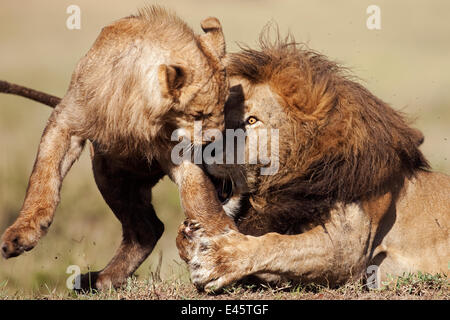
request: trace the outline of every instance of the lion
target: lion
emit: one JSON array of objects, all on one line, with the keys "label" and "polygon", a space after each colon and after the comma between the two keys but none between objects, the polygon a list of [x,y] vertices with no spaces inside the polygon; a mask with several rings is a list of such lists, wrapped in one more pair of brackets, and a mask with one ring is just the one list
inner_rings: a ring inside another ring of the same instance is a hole
[{"label": "lion", "polygon": [[234,220],[236,228],[222,227],[212,234],[204,230],[209,227],[205,221],[187,220],[180,226],[177,244],[181,257],[187,262],[194,285],[200,290],[217,290],[238,281],[251,280],[274,282],[290,281],[304,284],[313,283],[334,286],[366,277],[367,270],[376,270],[377,285],[393,276],[402,275],[405,271],[449,274],[450,248],[449,232],[450,216],[450,176],[432,171],[418,146],[423,142],[423,133],[411,127],[403,115],[375,96],[357,82],[346,69],[304,45],[296,43],[292,36],[272,40],[267,31],[261,34],[259,50],[243,47],[241,52],[229,54],[227,66],[231,92],[225,107],[225,127],[233,129],[241,128],[249,132],[245,143],[248,151],[249,136],[262,129],[279,129],[279,171],[272,175],[261,175],[261,165],[249,160],[242,164],[213,164],[204,166],[217,187],[224,210]]},{"label": "lion", "polygon": [[[51,105],[57,104],[49,119],[43,134],[23,205],[18,218],[2,235],[0,247],[4,258],[14,257],[32,249],[49,228],[59,201],[61,184],[68,171],[81,154],[86,141],[92,142],[92,161],[95,180],[104,199],[122,224],[123,239],[113,258],[102,271],[90,274],[83,278],[83,283],[92,283],[94,288],[99,289],[121,286],[133,273],[152,251],[164,229],[163,223],[158,219],[151,202],[151,188],[166,174],[176,181],[182,193],[185,184],[194,179],[199,168],[189,164],[177,165],[171,162],[171,150],[175,143],[171,139],[171,133],[179,127],[192,135],[195,121],[202,121],[203,128],[215,128],[221,130],[224,124],[223,109],[229,90],[223,59],[225,55],[225,41],[220,23],[217,18],[210,17],[202,21],[201,26],[205,34],[197,36],[190,27],[175,14],[157,6],[151,6],[140,10],[138,14],[121,19],[104,28],[89,51],[76,66],[67,92],[61,100],[15,86],[9,86],[3,81],[2,91],[22,94]],[[200,183],[197,187],[200,197],[202,192]]]}]

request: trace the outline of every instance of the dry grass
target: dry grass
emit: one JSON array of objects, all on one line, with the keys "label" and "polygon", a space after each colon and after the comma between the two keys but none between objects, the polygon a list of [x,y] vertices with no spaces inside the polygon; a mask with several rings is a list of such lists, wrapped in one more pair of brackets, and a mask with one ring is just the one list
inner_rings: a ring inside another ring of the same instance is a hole
[{"label": "dry grass", "polygon": [[126,286],[120,289],[98,292],[77,293],[72,291],[63,292],[46,287],[31,294],[23,294],[20,290],[10,295],[2,292],[0,283],[0,299],[21,299],[82,300],[217,300],[315,300],[319,299],[324,300],[415,300],[419,299],[450,300],[450,290],[448,278],[440,275],[408,274],[386,283],[381,289],[369,289],[361,282],[350,283],[333,290],[324,286],[312,285],[306,286],[287,284],[278,287],[264,286],[250,286],[236,285],[225,289],[218,293],[203,293],[196,290],[193,285],[182,280],[162,280],[152,272],[150,279],[140,280],[131,277]]},{"label": "dry grass", "polygon": [[[282,33],[290,29],[297,39],[352,68],[357,76],[365,80],[364,84],[377,95],[417,120],[415,125],[424,132],[426,139],[422,148],[435,170],[450,173],[450,72],[450,41],[450,25],[445,15],[450,11],[450,2],[443,0],[428,3],[420,0],[376,1],[382,10],[382,31],[370,31],[365,28],[366,7],[373,2],[367,0],[315,1],[310,0],[258,1],[165,0],[159,2],[178,11],[183,18],[199,32],[199,22],[207,16],[214,15],[221,19],[230,52],[238,49],[235,40],[254,45],[262,27],[271,19],[278,22]],[[102,269],[111,258],[121,238],[120,225],[102,199],[94,183],[88,155],[84,154],[65,180],[62,192],[62,201],[48,234],[35,249],[18,258],[0,261],[0,296],[4,298],[70,298],[65,288],[66,268],[73,264],[79,265],[83,271]],[[3,0],[0,12],[0,39],[1,43],[0,78],[62,96],[67,88],[71,73],[77,61],[89,48],[102,27],[114,20],[136,11],[143,1],[76,0],[82,11],[82,28],[78,31],[70,31],[65,28],[66,8],[74,1],[58,0],[44,0],[28,2],[26,11],[20,2],[15,0]],[[313,293],[286,289],[248,290],[240,287],[217,297],[198,294],[188,282],[185,265],[180,262],[175,245],[175,232],[183,217],[175,186],[166,179],[154,190],[155,209],[167,229],[154,252],[137,272],[141,277],[131,288],[114,292],[109,296],[95,295],[74,297],[78,299],[113,298],[237,298],[310,298],[382,297],[397,296],[394,292],[341,291],[326,289]],[[22,98],[0,95],[0,233],[14,220],[21,206],[42,130],[50,113],[48,108]],[[146,282],[157,265],[159,252],[163,252],[162,281]],[[398,297],[435,297],[434,293],[420,295],[401,293]],[[448,290],[442,293],[448,299]]]}]

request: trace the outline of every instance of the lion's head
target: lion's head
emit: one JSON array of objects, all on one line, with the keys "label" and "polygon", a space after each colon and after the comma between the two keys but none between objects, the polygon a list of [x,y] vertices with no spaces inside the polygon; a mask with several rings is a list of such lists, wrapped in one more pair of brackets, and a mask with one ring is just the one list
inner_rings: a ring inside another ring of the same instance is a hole
[{"label": "lion's head", "polygon": [[142,7],[138,14],[123,18],[103,28],[91,49],[79,62],[72,77],[69,93],[78,104],[83,106],[83,111],[70,113],[78,136],[84,137],[96,142],[97,148],[103,152],[115,154],[125,157],[133,154],[151,159],[172,147],[171,135],[177,129],[182,129],[186,136],[193,137],[196,121],[201,122],[204,129],[223,129],[223,109],[229,90],[228,82],[223,61],[225,56],[225,41],[220,21],[216,18],[210,17],[202,21],[201,28],[205,33],[198,35],[181,19],[173,12],[156,5]]},{"label": "lion's head", "polygon": [[[278,36],[275,41],[271,41],[265,32],[260,39],[260,50],[244,47],[241,52],[229,55],[228,74],[231,78],[232,90],[225,109],[226,128],[261,129],[279,129],[279,169],[274,175],[260,175],[260,165],[247,163],[242,164],[210,165],[207,172],[222,179],[231,179],[234,184],[233,193],[228,189],[223,199],[228,212],[235,215],[237,223],[243,232],[257,234],[273,231],[283,233],[296,232],[296,226],[312,219],[319,218],[338,202],[347,203],[366,199],[381,194],[416,171],[428,168],[427,162],[418,147],[424,141],[421,132],[409,126],[403,115],[372,94],[350,76],[347,70],[318,53],[295,41],[291,36],[282,39]],[[232,185],[222,182],[224,186]]]}]

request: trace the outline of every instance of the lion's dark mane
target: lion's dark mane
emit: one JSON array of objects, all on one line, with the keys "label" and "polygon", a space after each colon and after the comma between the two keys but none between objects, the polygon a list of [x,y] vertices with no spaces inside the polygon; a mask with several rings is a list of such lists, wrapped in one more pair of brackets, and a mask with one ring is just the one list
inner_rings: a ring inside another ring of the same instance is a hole
[{"label": "lion's dark mane", "polygon": [[240,222],[244,231],[247,225],[257,234],[272,231],[283,233],[292,232],[293,226],[324,216],[337,202],[348,203],[365,200],[384,193],[413,175],[419,170],[426,170],[430,167],[418,147],[423,141],[423,135],[416,129],[411,128],[403,115],[376,97],[351,77],[346,70],[322,55],[309,49],[305,45],[296,43],[291,35],[281,40],[279,36],[272,42],[266,31],[262,33],[259,50],[243,47],[241,52],[230,55],[228,74],[244,78],[254,84],[267,83],[281,98],[280,102],[291,119],[296,138],[291,141],[280,141],[280,148],[291,148],[290,157],[280,164],[280,170],[276,175],[261,177],[258,191],[248,196],[253,207],[241,217]]}]

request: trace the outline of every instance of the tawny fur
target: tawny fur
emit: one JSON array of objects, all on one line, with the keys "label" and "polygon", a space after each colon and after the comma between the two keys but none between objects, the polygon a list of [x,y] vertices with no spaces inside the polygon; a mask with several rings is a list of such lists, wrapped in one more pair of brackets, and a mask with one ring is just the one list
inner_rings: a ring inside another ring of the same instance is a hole
[{"label": "tawny fur", "polygon": [[[258,180],[258,195],[252,198],[265,207],[264,211],[274,216],[274,224],[280,223],[291,226],[290,215],[294,212],[292,219],[299,219],[298,215],[318,215],[329,210],[336,201],[351,202],[385,193],[393,183],[405,176],[411,177],[417,170],[428,169],[428,164],[418,147],[423,142],[423,135],[416,129],[410,128],[403,115],[373,95],[366,89],[354,81],[345,69],[321,55],[300,44],[296,44],[293,38],[280,39],[270,42],[266,33],[262,35],[260,44],[261,50],[244,49],[241,53],[231,55],[228,71],[229,75],[247,79],[250,87],[263,83],[268,85],[277,96],[280,104],[288,117],[289,131],[280,152],[280,172],[273,176],[261,176]],[[285,232],[283,225],[273,231]],[[295,209],[300,206],[304,209],[301,214]],[[280,214],[286,217],[278,222]]]},{"label": "tawny fur", "polygon": [[[450,258],[450,240],[448,234],[450,222],[450,176],[428,172],[428,164],[418,147],[424,139],[419,131],[410,127],[404,117],[352,79],[344,69],[315,52],[289,38],[270,41],[264,32],[259,50],[245,48],[239,53],[229,55],[227,69],[232,86],[230,97],[225,108],[225,127],[251,129],[275,128],[280,130],[279,170],[275,175],[261,176],[258,165],[208,165],[209,173],[221,179],[231,178],[235,184],[233,198],[241,201],[241,209],[233,216],[240,232],[223,228],[213,235],[204,232],[204,223],[186,221],[180,228],[177,243],[181,255],[189,265],[193,282],[198,288],[217,289],[251,276],[267,281],[293,280],[305,283],[312,282],[333,286],[366,275],[366,268],[372,264],[378,266],[378,277],[385,281],[389,274],[395,276],[407,272],[448,273],[448,262]],[[260,121],[250,126],[245,120],[251,115]]]},{"label": "tawny fur", "polygon": [[[180,192],[184,192],[184,174],[192,178],[188,171],[196,166],[178,167],[171,162],[171,148],[176,142],[171,142],[171,133],[179,127],[192,134],[195,119],[201,121],[204,129],[223,129],[223,108],[228,92],[228,85],[222,60],[225,55],[225,43],[220,23],[216,18],[206,18],[201,25],[206,34],[197,35],[176,15],[159,7],[153,6],[141,10],[138,15],[126,17],[104,28],[89,51],[78,64],[73,74],[68,91],[53,112],[44,131],[22,209],[16,221],[2,235],[1,250],[5,258],[13,257],[32,249],[46,232],[52,221],[54,212],[59,202],[59,193],[63,178],[81,153],[86,140],[92,141],[93,147],[92,160],[95,180],[105,200],[122,224],[123,240],[114,257],[104,270],[84,277],[82,283],[99,289],[122,285],[151,252],[163,231],[163,225],[156,215],[151,202],[151,189],[166,173],[171,177],[180,176]],[[199,184],[198,195],[203,195]]]}]

